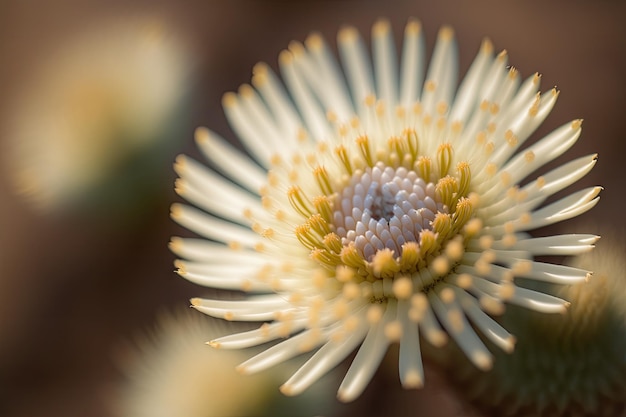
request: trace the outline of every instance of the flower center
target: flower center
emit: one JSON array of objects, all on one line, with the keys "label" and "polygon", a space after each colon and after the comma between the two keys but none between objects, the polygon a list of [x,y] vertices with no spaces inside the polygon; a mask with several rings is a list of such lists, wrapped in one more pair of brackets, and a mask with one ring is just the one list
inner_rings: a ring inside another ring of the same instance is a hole
[{"label": "flower center", "polygon": [[367,261],[371,261],[377,252],[386,249],[393,251],[395,255],[402,256],[402,246],[407,242],[420,242],[419,235],[423,230],[432,230],[432,224],[437,213],[448,213],[448,207],[438,200],[435,184],[425,182],[415,171],[400,167],[395,169],[379,162],[373,167],[354,174],[349,184],[338,194],[333,215],[333,223],[344,247],[353,241],[359,254]]},{"label": "flower center", "polygon": [[410,279],[412,291],[424,291],[449,273],[464,253],[466,241],[477,227],[470,227],[477,201],[470,196],[471,171],[469,163],[462,161],[453,169],[453,146],[448,143],[441,143],[432,156],[419,153],[419,141],[414,131],[407,130],[400,135],[390,137],[386,142],[361,135],[336,147],[332,158],[323,160],[340,168],[328,170],[322,165],[313,165],[312,175],[320,194],[307,195],[301,187],[292,184],[288,189],[287,196],[295,214],[305,221],[295,226],[295,234],[301,244],[310,251],[310,257],[327,271],[326,276],[333,278],[340,288],[355,288],[347,284],[370,285],[373,289],[373,300],[379,300],[395,295],[384,289],[397,280]]}]

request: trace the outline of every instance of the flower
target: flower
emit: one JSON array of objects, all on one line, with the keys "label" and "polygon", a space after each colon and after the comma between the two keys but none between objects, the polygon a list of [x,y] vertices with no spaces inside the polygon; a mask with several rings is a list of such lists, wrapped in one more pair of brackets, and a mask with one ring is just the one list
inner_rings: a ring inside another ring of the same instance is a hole
[{"label": "flower", "polygon": [[510,356],[496,352],[497,358],[491,371],[482,373],[466,367],[456,355],[449,356],[450,367],[454,366],[453,375],[471,401],[486,407],[500,415],[565,416],[621,416],[626,408],[626,312],[624,301],[626,294],[626,267],[624,237],[607,231],[598,249],[573,259],[570,265],[595,271],[589,280],[569,286],[547,289],[571,301],[572,305],[566,313],[546,317],[510,308],[502,318],[502,322],[520,337],[515,351]]},{"label": "flower", "polygon": [[[186,310],[175,313],[161,314],[156,323],[155,331],[124,350],[119,357],[121,368],[128,378],[117,394],[113,405],[116,415],[127,417],[157,416],[168,417],[176,415],[191,417],[246,415],[260,415],[260,411],[268,405],[270,397],[266,388],[269,381],[275,381],[276,377],[247,378],[235,372],[234,368],[245,356],[245,352],[233,351],[221,355],[207,347],[203,342],[208,337],[217,337],[233,330],[233,324],[229,325],[217,320],[208,321]],[[240,401],[243,396],[247,401]]]},{"label": "flower", "polygon": [[[155,145],[169,125],[184,95],[191,62],[180,41],[166,22],[157,18],[131,17],[124,19],[100,22],[82,33],[77,34],[41,59],[41,64],[28,78],[29,88],[21,92],[14,108],[7,114],[9,129],[4,133],[10,139],[6,161],[17,192],[25,196],[38,208],[45,210],[55,209],[76,201],[93,189],[100,187],[111,177],[123,172],[124,164],[137,155],[152,155],[145,150]],[[126,178],[113,186],[112,194],[116,195],[131,182]],[[145,161],[141,159],[142,167],[145,171]]]},{"label": "flower", "polygon": [[452,28],[442,27],[427,72],[424,63],[424,43],[419,22],[411,19],[406,26],[399,69],[389,22],[380,19],[372,28],[373,69],[358,31],[350,26],[339,31],[338,44],[343,72],[319,33],[311,34],[303,44],[293,41],[278,59],[286,90],[266,63],[254,66],[252,83],[224,96],[226,117],[252,157],[237,152],[215,133],[201,127],[196,133],[197,144],[214,167],[214,171],[183,155],[176,160],[176,192],[198,208],[182,204],[172,205],[172,219],[207,239],[173,238],[171,249],[184,260],[175,261],[180,275],[204,286],[252,293],[244,301],[193,298],[192,305],[201,312],[229,320],[263,321],[259,329],[215,339],[210,344],[220,349],[242,348],[286,338],[239,366],[241,373],[254,373],[302,353],[316,351],[280,389],[287,395],[299,394],[361,345],[338,391],[339,400],[350,401],[361,395],[391,343],[400,342],[399,375],[404,388],[419,388],[424,382],[418,334],[437,347],[443,345],[450,335],[477,368],[490,369],[493,357],[474,329],[505,351],[512,351],[516,339],[490,316],[503,313],[505,302],[546,313],[563,313],[568,304],[565,300],[518,285],[517,277],[569,285],[587,279],[588,271],[534,260],[535,255],[573,254],[592,249],[596,235],[530,236],[527,231],[574,217],[597,204],[600,186],[581,190],[550,204],[543,204],[548,197],[577,181],[594,167],[596,155],[585,156],[526,181],[534,172],[569,149],[581,134],[581,120],[570,121],[520,152],[520,147],[548,115],[559,95],[556,89],[540,95],[538,73],[522,82],[517,69],[508,67],[506,51],[494,56],[492,43],[486,39],[457,90],[457,56]]}]

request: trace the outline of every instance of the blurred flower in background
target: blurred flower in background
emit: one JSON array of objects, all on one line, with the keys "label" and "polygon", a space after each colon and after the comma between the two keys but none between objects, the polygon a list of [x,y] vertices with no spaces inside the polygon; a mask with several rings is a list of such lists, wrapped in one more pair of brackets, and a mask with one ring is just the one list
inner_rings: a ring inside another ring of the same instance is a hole
[{"label": "blurred flower in background", "polygon": [[450,376],[461,383],[461,391],[474,402],[499,415],[566,416],[619,416],[626,411],[626,242],[623,235],[617,235],[615,231],[607,230],[596,249],[572,260],[571,265],[594,272],[588,281],[564,287],[545,289],[572,302],[570,308],[563,314],[548,316],[533,314],[512,308],[502,317],[502,323],[519,337],[515,350],[510,356],[496,352],[494,368],[486,374],[464,364],[458,352]]},{"label": "blurred flower in background", "polygon": [[244,376],[234,370],[248,356],[242,351],[218,352],[207,346],[206,341],[233,331],[242,325],[207,318],[188,309],[162,315],[157,319],[154,331],[138,340],[135,346],[129,345],[118,351],[122,370],[127,376],[127,380],[120,388],[112,403],[115,409],[115,414],[121,417],[170,417],[175,416],[196,417],[257,416],[284,416],[313,415],[314,410],[327,412],[331,408],[316,401],[326,388],[320,387],[319,391],[294,399],[286,399],[275,390],[275,384],[283,378],[286,370],[278,368],[271,372],[251,377]]},{"label": "blurred flower in background", "polygon": [[491,317],[503,314],[505,302],[543,313],[564,313],[569,302],[531,287],[524,280],[567,285],[585,280],[589,271],[534,260],[541,255],[573,255],[592,249],[598,236],[569,234],[532,238],[529,231],[578,216],[596,205],[601,187],[589,187],[547,204],[547,199],[583,178],[595,165],[596,154],[580,157],[549,171],[544,167],[572,147],[581,135],[581,119],[568,122],[528,147],[521,148],[552,110],[559,94],[556,88],[539,94],[540,75],[535,74],[523,81],[517,69],[508,66],[506,50],[497,55],[487,39],[457,89],[458,56],[452,28],[441,28],[429,65],[425,65],[424,40],[418,20],[408,20],[398,66],[391,25],[383,19],[372,27],[372,62],[357,29],[345,26],[338,35],[341,68],[320,34],[311,34],[303,44],[293,41],[278,59],[285,89],[268,65],[261,63],[254,67],[252,83],[224,96],[223,105],[230,124],[254,159],[246,157],[209,129],[199,128],[195,138],[214,171],[183,155],[176,160],[176,191],[194,206],[174,203],[171,218],[207,239],[173,238],[171,249],[183,259],[176,262],[180,276],[207,287],[255,293],[240,301],[193,298],[192,305],[201,312],[229,320],[265,322],[257,329],[217,338],[210,343],[216,348],[239,349],[285,338],[238,367],[243,372],[253,374],[308,351],[316,351],[280,389],[287,395],[299,395],[358,348],[357,353],[336,394],[342,402],[353,401],[365,390],[391,343],[399,343],[399,375],[403,388],[422,388],[424,381],[419,336],[440,347],[451,337],[478,369],[489,370],[494,360],[478,333],[506,352],[512,352],[516,338]]},{"label": "blurred flower in background", "polygon": [[[6,116],[9,120],[5,159],[17,191],[25,196],[38,207],[45,210],[62,208],[81,200],[95,199],[100,203],[122,198],[124,188],[139,189],[137,181],[143,177],[144,186],[151,177],[149,173],[137,174],[138,169],[144,170],[157,149],[173,145],[173,125],[181,115],[181,106],[188,90],[191,61],[185,46],[165,20],[155,17],[103,19],[42,56],[38,67],[29,75],[28,90],[21,92],[16,104]],[[125,203],[132,203],[133,198],[125,198]]]}]

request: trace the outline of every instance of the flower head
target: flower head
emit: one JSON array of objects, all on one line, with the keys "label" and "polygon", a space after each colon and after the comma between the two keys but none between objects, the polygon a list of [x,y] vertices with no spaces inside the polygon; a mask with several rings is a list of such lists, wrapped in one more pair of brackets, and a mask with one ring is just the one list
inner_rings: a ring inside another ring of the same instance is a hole
[{"label": "flower head", "polygon": [[354,28],[343,28],[338,35],[341,68],[319,34],[311,34],[304,44],[293,42],[280,54],[279,63],[285,89],[266,63],[255,66],[251,85],[243,85],[237,93],[226,93],[223,103],[227,117],[253,159],[238,153],[216,134],[203,128],[197,130],[197,144],[221,175],[182,155],[176,162],[178,193],[202,210],[176,203],[172,208],[173,219],[210,240],[175,238],[172,242],[180,275],[201,285],[256,293],[239,302],[204,299],[192,299],[193,307],[207,314],[231,320],[256,320],[265,322],[259,329],[212,340],[213,347],[241,348],[286,338],[238,367],[243,373],[253,373],[312,349],[316,352],[280,389],[290,396],[301,392],[358,347],[358,352],[339,389],[338,398],[347,402],[357,397],[371,379],[390,343],[400,343],[399,376],[404,388],[416,388],[424,384],[418,333],[438,347],[451,337],[479,369],[490,369],[493,357],[474,329],[503,349],[511,352],[515,339],[490,316],[503,313],[505,302],[548,313],[564,312],[567,301],[517,285],[516,277],[567,284],[586,279],[587,271],[533,260],[535,255],[577,253],[592,248],[596,235],[566,235],[532,238],[527,231],[579,215],[598,203],[599,186],[579,191],[546,206],[545,199],[583,177],[595,165],[596,155],[585,156],[534,178],[535,171],[567,150],[581,135],[581,120],[567,123],[521,152],[520,147],[549,114],[559,94],[556,88],[539,95],[539,74],[522,81],[516,69],[508,67],[506,51],[496,55],[487,39],[457,89],[457,54],[452,28],[442,27],[428,69],[424,64],[424,44],[419,22],[411,19],[406,27],[399,68],[389,22],[382,20],[374,25],[372,33],[373,67],[359,34]]},{"label": "flower head", "polygon": [[[31,200],[37,208],[49,210],[58,208],[80,199],[92,189],[101,187],[106,180],[122,171],[126,162],[155,144],[171,121],[184,96],[191,62],[181,44],[167,23],[157,18],[137,17],[101,22],[73,37],[49,54],[37,70],[28,76],[28,89],[21,91],[15,107],[8,114],[8,130],[4,133],[10,140],[6,158],[16,190]],[[128,182],[126,178],[115,185],[115,194]]]},{"label": "flower head", "polygon": [[[116,414],[122,417],[170,417],[176,415],[191,417],[238,415],[259,415],[259,411],[265,408],[271,399],[266,388],[268,383],[277,379],[275,374],[258,378],[246,378],[236,373],[233,367],[246,357],[243,351],[232,351],[221,355],[213,351],[202,342],[208,337],[217,337],[233,330],[234,324],[225,324],[217,320],[203,320],[187,309],[174,314],[162,314],[158,319],[154,334],[147,335],[134,346],[129,347],[120,357],[122,369],[127,376],[127,381],[121,388],[113,404]],[[241,401],[242,395],[247,401]]]}]

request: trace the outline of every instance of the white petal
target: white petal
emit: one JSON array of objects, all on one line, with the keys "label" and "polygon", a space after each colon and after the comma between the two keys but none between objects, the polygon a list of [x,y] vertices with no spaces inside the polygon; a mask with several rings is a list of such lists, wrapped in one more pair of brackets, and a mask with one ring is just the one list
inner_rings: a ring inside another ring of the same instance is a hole
[{"label": "white petal", "polygon": [[532,198],[538,195],[549,196],[561,190],[574,183],[587,174],[595,165],[597,161],[597,154],[592,154],[576,159],[550,171],[541,177],[541,182],[537,181],[532,182],[521,189],[528,194],[528,198]]},{"label": "white petal", "polygon": [[331,110],[337,114],[340,120],[347,121],[356,113],[354,107],[338,63],[323,38],[317,34],[313,34],[306,40],[306,45],[311,57],[315,60],[318,69],[325,84],[323,91],[329,95],[329,101],[328,110]]},{"label": "white petal", "polygon": [[418,325],[409,319],[409,301],[405,300],[398,300],[398,317],[401,321],[403,330],[400,342],[399,357],[399,368],[400,378],[402,385],[405,389],[422,387],[424,382],[424,375],[419,338]]},{"label": "white petal", "polygon": [[347,336],[339,340],[332,339],[323,346],[303,365],[296,372],[287,382],[280,387],[281,392],[286,395],[291,396],[301,393],[344,359],[362,342],[369,327],[362,313],[358,318],[359,321],[356,328],[348,332]]},{"label": "white petal", "polygon": [[[435,313],[446,329],[461,349],[477,368],[487,370],[491,368],[493,359],[491,354],[480,340],[474,330],[468,323],[462,309],[455,298],[445,304],[440,298],[440,291],[437,295],[432,290],[428,295],[429,300]],[[437,287],[446,287],[444,284]]]},{"label": "white petal", "polygon": [[421,94],[421,86],[423,82],[425,67],[425,41],[421,29],[421,23],[412,19],[406,25],[403,45],[400,87],[400,104],[407,107],[415,102]]},{"label": "white petal", "polygon": [[270,164],[270,160],[274,152],[267,144],[260,133],[256,129],[242,102],[242,98],[235,93],[229,92],[224,95],[222,102],[223,109],[230,125],[247,150],[258,163],[265,168],[269,168]]},{"label": "white petal", "polygon": [[[554,131],[536,143],[524,150],[503,166],[502,170],[511,174],[511,183],[517,183],[541,166],[557,158],[570,148],[577,140],[581,134],[580,121],[575,121],[564,125]],[[529,158],[529,152],[532,152],[532,159]]]},{"label": "white petal", "polygon": [[253,250],[239,249],[235,250],[221,243],[212,242],[205,239],[190,238],[172,237],[169,247],[176,255],[188,260],[214,264],[225,263],[234,263],[260,265],[267,263],[267,256]]},{"label": "white petal", "polygon": [[197,128],[195,134],[196,143],[205,156],[209,160],[223,173],[229,178],[251,191],[257,193],[260,188],[265,184],[266,175],[266,171],[261,168],[257,165],[249,158],[229,145],[223,138],[206,128]]},{"label": "white petal", "polygon": [[[571,234],[569,235],[563,235],[535,238],[518,240],[515,245],[515,249],[527,251],[533,255],[577,255],[588,251],[594,248],[594,244],[599,238],[599,236],[583,234]],[[493,247],[494,249],[498,248],[505,249],[501,243],[496,242]]]},{"label": "white petal", "polygon": [[192,307],[201,312],[213,317],[239,321],[266,321],[273,320],[276,316],[277,312],[286,312],[294,308],[293,304],[289,303],[283,297],[273,294],[269,295],[250,296],[243,300],[224,300],[204,299],[196,298],[192,299]]},{"label": "white petal", "polygon": [[426,78],[426,83],[433,82],[435,87],[434,91],[425,88],[422,93],[422,101],[425,111],[431,115],[435,115],[435,106],[441,102],[451,104],[456,85],[458,74],[458,56],[456,43],[453,29],[449,27],[442,27],[439,32],[430,63]]},{"label": "white petal", "polygon": [[253,248],[256,244],[260,243],[262,238],[253,232],[248,228],[225,221],[207,214],[193,207],[176,203],[171,206],[171,215],[172,219],[184,227],[209,239],[225,243],[237,242],[248,248]]},{"label": "white petal", "polygon": [[385,335],[385,326],[395,318],[396,314],[396,306],[394,300],[389,300],[382,319],[369,330],[365,338],[343,380],[338,390],[338,399],[343,402],[350,402],[357,398],[363,391],[372,378],[375,372],[383,358],[389,344],[389,342]]},{"label": "white petal", "polygon": [[177,273],[181,276],[190,281],[202,286],[223,289],[246,291],[261,291],[268,292],[272,290],[271,286],[262,282],[256,278],[260,269],[257,265],[235,264],[207,264],[183,261],[180,260],[175,263],[178,267]]},{"label": "white petal", "polygon": [[[328,333],[337,326],[323,330],[321,335],[315,338],[315,340],[311,345],[309,341],[314,336],[314,330],[310,329],[289,338],[261,352],[238,366],[237,370],[242,373],[247,375],[256,373],[288,360],[298,355],[302,354],[307,350],[316,348],[327,340]],[[304,349],[305,345],[307,349]]]},{"label": "white petal", "polygon": [[373,59],[378,98],[381,99],[390,106],[394,106],[397,102],[398,89],[397,60],[395,46],[389,22],[385,20],[380,20],[374,24],[372,31],[372,39]]},{"label": "white petal", "polygon": [[486,69],[492,60],[492,53],[493,45],[487,40],[485,40],[463,80],[459,88],[452,107],[449,119],[452,121],[461,121],[465,122],[469,117],[471,113],[479,103],[479,96],[480,88],[483,83],[484,78],[486,74]]},{"label": "white petal", "polygon": [[575,217],[587,211],[593,207],[598,203],[599,199],[598,195],[602,189],[601,187],[591,187],[575,193],[556,202],[538,210],[532,213],[528,222],[524,222],[520,221],[516,222],[516,230],[522,231],[534,229],[548,225]]},{"label": "white petal", "polygon": [[585,270],[568,266],[556,264],[533,261],[529,264],[530,269],[521,274],[524,278],[528,278],[540,281],[558,284],[573,284],[584,281],[590,276],[590,272]]},{"label": "white petal", "polygon": [[358,111],[363,108],[365,98],[370,95],[375,93],[373,78],[371,72],[371,64],[359,33],[354,27],[347,27],[340,30],[338,37],[338,48],[351,92],[353,101]]},{"label": "white petal", "polygon": [[298,52],[299,57],[290,51],[284,50],[280,55],[279,62],[281,73],[289,92],[294,100],[303,119],[307,128],[314,138],[318,140],[324,139],[329,136],[331,132],[330,127],[326,119],[325,111],[321,107],[318,100],[307,83],[306,74],[305,72],[311,69],[303,62],[306,58],[304,51]]},{"label": "white petal", "polygon": [[253,74],[252,83],[259,92],[267,105],[275,120],[277,128],[281,129],[281,136],[287,140],[291,140],[293,145],[297,145],[297,135],[298,129],[302,127],[302,121],[293,104],[289,96],[275,74],[267,64],[263,63],[257,63],[253,69]]},{"label": "white petal", "polygon": [[515,337],[514,337],[481,309],[476,299],[468,294],[463,290],[459,288],[454,288],[456,296],[457,296],[463,309],[467,315],[474,324],[491,341],[506,352],[509,353],[513,351],[515,343]]},{"label": "white petal", "polygon": [[[259,345],[285,336],[282,331],[285,326],[285,323],[280,322],[264,323],[260,328],[244,332],[223,336],[208,343],[214,348],[237,349],[246,348]],[[294,333],[303,329],[308,321],[307,317],[291,321],[289,328],[289,333]]]}]

